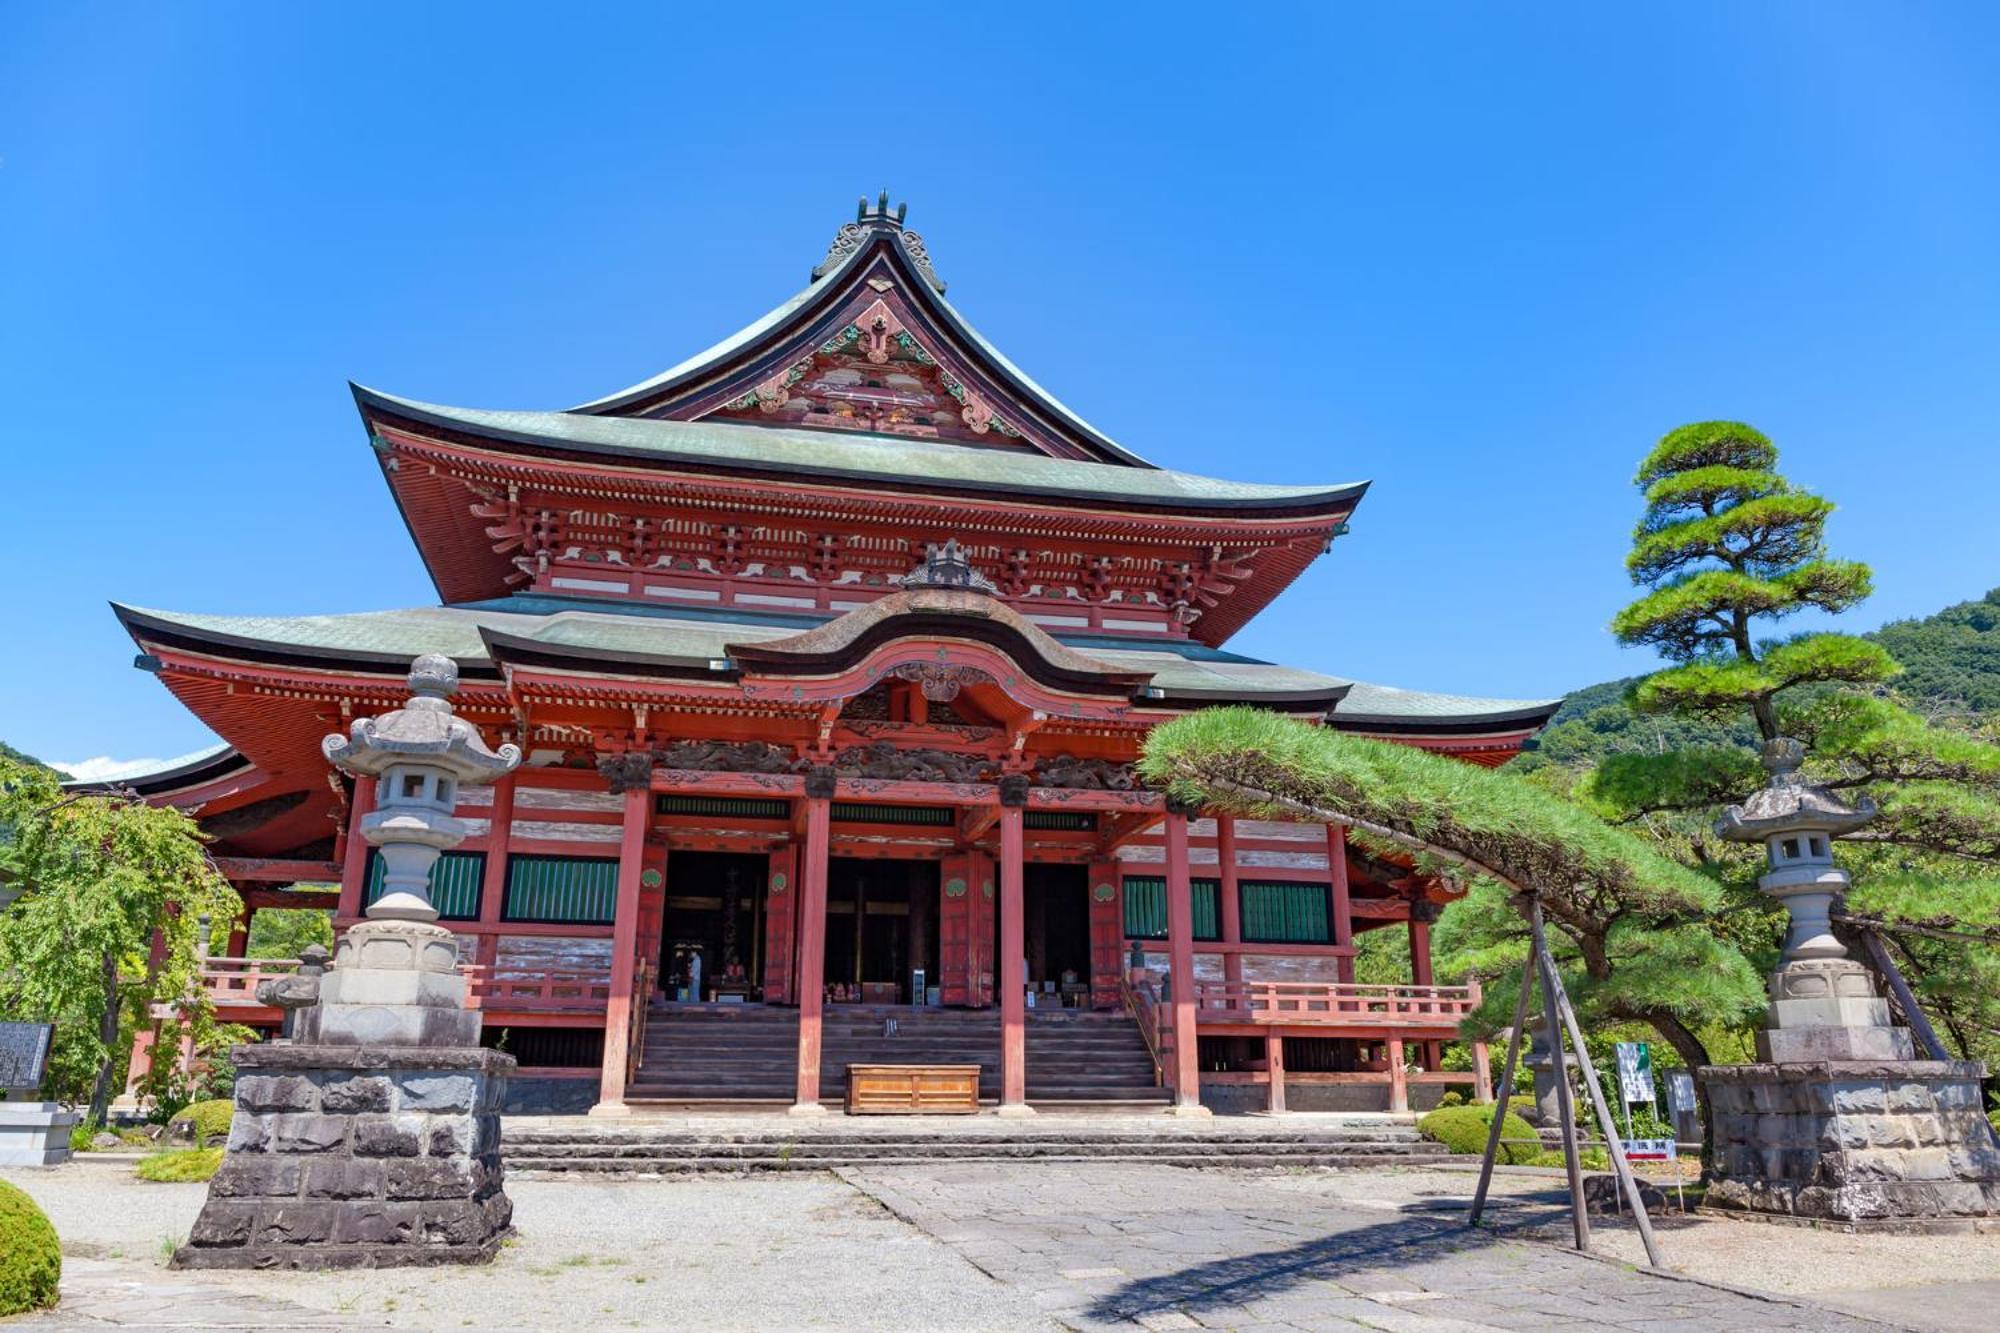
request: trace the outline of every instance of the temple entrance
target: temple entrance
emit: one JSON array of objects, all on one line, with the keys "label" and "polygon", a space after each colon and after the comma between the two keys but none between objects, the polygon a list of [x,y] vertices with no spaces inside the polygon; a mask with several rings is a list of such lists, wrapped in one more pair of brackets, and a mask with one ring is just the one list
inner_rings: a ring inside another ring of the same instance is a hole
[{"label": "temple entrance", "polygon": [[1087,869],[1081,865],[1029,864],[1024,867],[1024,941],[1029,981],[1036,992],[1037,1007],[1088,1007],[1091,973],[1090,934]]},{"label": "temple entrance", "polygon": [[932,861],[838,858],[829,861],[825,969],[829,998],[838,1002],[911,1004],[914,972],[921,968],[927,989],[939,986],[939,867]]},{"label": "temple entrance", "polygon": [[760,855],[682,851],[670,852],[659,964],[660,991],[668,1000],[746,1002],[757,997],[763,978],[763,918],[768,858]]}]

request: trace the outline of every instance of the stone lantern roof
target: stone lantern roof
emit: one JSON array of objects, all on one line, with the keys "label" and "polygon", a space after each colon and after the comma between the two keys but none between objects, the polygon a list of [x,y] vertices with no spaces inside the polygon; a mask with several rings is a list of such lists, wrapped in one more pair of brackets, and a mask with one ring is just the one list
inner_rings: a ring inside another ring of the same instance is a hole
[{"label": "stone lantern roof", "polygon": [[1798,773],[1805,754],[1805,746],[1796,739],[1781,737],[1765,743],[1761,759],[1771,781],[1740,804],[1728,808],[1714,826],[1718,836],[1735,842],[1762,842],[1781,835],[1804,832],[1820,832],[1834,838],[1856,830],[1873,820],[1878,810],[1873,800],[1864,797],[1858,805],[1849,805],[1824,787],[1805,782]]},{"label": "stone lantern roof", "polygon": [[516,768],[523,754],[517,745],[504,744],[496,751],[489,749],[475,727],[454,714],[448,697],[458,689],[458,668],[450,657],[428,652],[415,659],[407,676],[411,695],[403,708],[354,722],[347,737],[331,734],[322,741],[323,754],[338,767],[352,773],[378,777],[395,764],[417,763],[443,770],[463,783],[491,782]]}]

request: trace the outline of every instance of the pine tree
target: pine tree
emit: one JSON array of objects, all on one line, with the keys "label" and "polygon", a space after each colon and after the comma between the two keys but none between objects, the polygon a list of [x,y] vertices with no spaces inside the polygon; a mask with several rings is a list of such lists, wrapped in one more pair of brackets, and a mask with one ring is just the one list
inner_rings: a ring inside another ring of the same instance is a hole
[{"label": "pine tree", "polygon": [[1645,506],[1626,565],[1633,581],[1650,590],[1615,617],[1612,631],[1626,644],[1651,646],[1679,666],[1652,675],[1638,686],[1633,701],[1642,710],[1726,715],[1747,708],[1765,740],[1780,735],[1776,698],[1782,691],[1817,682],[1870,683],[1887,679],[1896,669],[1888,654],[1874,643],[1841,634],[1813,634],[1774,644],[1759,644],[1752,633],[1759,622],[1781,619],[1809,608],[1836,614],[1862,601],[1871,591],[1871,572],[1863,564],[1826,557],[1823,527],[1834,506],[1823,498],[1795,488],[1776,470],[1778,451],[1766,436],[1742,423],[1717,421],[1689,424],[1667,434],[1642,463],[1635,482],[1644,489]]}]

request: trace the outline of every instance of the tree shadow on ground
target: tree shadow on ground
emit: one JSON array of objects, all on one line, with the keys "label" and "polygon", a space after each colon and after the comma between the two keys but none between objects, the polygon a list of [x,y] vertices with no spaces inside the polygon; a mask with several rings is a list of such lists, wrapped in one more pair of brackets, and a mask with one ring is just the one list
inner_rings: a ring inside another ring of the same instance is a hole
[{"label": "tree shadow on ground", "polygon": [[1470,1272],[1441,1283],[1440,1261],[1501,1245],[1548,1239],[1551,1223],[1567,1227],[1566,1196],[1529,1195],[1493,1201],[1486,1226],[1467,1227],[1463,1202],[1407,1205],[1391,1220],[1354,1226],[1291,1247],[1218,1259],[1152,1277],[1135,1279],[1096,1299],[1085,1313],[1093,1320],[1113,1323],[1170,1310],[1200,1311],[1239,1305],[1278,1295],[1307,1283],[1400,1269],[1431,1268],[1424,1276],[1427,1288],[1476,1295],[1491,1288],[1493,1273]]}]

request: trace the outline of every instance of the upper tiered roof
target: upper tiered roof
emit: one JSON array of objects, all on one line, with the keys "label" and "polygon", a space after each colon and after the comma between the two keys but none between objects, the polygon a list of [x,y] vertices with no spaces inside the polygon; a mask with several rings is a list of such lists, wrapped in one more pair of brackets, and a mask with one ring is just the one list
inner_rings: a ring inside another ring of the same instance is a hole
[{"label": "upper tiered roof", "polygon": [[807,289],[721,343],[633,387],[566,411],[507,411],[443,406],[356,386],[355,397],[399,503],[445,602],[467,602],[519,590],[829,610],[875,594],[935,541],[958,539],[1009,600],[1045,627],[1166,635],[1219,644],[1277,595],[1341,532],[1368,484],[1273,485],[1228,481],[1158,468],[1103,435],[1006,359],[946,301],[925,245],[884,198],[843,226]]}]

